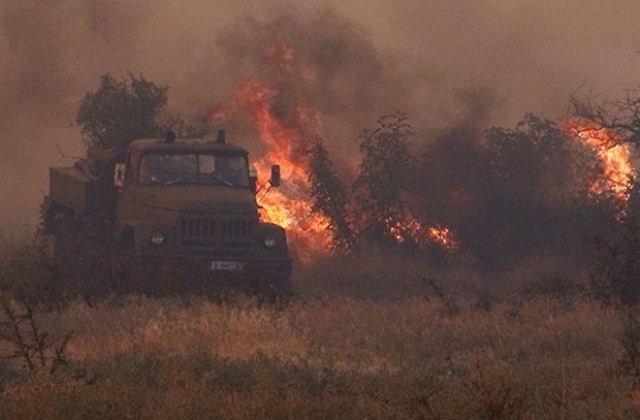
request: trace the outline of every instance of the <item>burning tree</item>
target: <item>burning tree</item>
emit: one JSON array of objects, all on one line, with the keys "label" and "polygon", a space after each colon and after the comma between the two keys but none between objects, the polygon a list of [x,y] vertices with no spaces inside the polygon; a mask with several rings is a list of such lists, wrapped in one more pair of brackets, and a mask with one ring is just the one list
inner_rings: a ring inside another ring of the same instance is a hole
[{"label": "burning tree", "polygon": [[[409,148],[409,141],[413,134],[412,129],[403,113],[380,117],[377,122],[378,127],[372,130],[363,130],[358,139],[359,146],[362,153],[362,161],[358,169],[359,173],[354,185],[359,212],[361,216],[362,233],[367,239],[382,243],[395,243],[395,238],[392,229],[405,219],[405,215],[407,211],[403,195],[411,178],[411,170],[413,161]],[[404,233],[399,231],[394,234],[401,235]]]},{"label": "burning tree", "polygon": [[489,164],[491,169],[486,199],[487,212],[494,230],[492,241],[499,245],[505,255],[496,255],[499,261],[509,260],[504,256],[510,256],[514,261],[545,252],[559,252],[576,251],[587,246],[586,237],[601,229],[605,231],[614,223],[613,198],[605,194],[595,201],[588,193],[590,186],[600,178],[596,154],[585,144],[577,140],[555,122],[528,114],[514,129],[492,128],[485,133]]},{"label": "burning tree", "polygon": [[640,145],[640,96],[638,96],[639,91],[635,90],[629,92],[625,98],[620,100],[606,101],[602,103],[598,103],[589,98],[585,99],[571,98],[572,107],[576,116],[583,120],[588,121],[594,124],[599,128],[603,128],[608,130],[622,143],[629,143],[635,145]]},{"label": "burning tree", "polygon": [[[314,143],[314,139],[325,137],[323,117],[328,116],[333,125],[337,120],[341,132],[365,124],[393,99],[395,106],[408,106],[405,84],[385,74],[383,61],[360,30],[328,10],[301,20],[285,17],[270,21],[247,19],[237,22],[243,31],[227,30],[219,41],[228,63],[229,89],[208,114],[214,125],[251,124],[259,142],[254,164],[259,174],[272,163],[281,164],[283,181],[282,188],[259,197],[263,219],[286,227],[292,251],[298,261],[307,262],[330,254],[337,246],[352,249],[370,239],[395,245],[438,243],[447,247],[451,244],[452,232],[441,226],[425,226],[412,215],[404,201],[412,165],[409,144],[412,130],[402,114],[380,118],[378,127],[363,132],[357,141],[364,160],[358,171],[351,155],[343,162],[358,174],[354,189],[350,178],[342,179],[332,170],[325,144]],[[341,153],[349,149],[343,145]]]},{"label": "burning tree", "polygon": [[357,247],[355,234],[350,223],[351,217],[348,208],[349,204],[348,191],[342,180],[334,171],[326,149],[321,138],[317,137],[309,152],[309,175],[310,193],[313,199],[312,212],[321,214],[328,219],[327,227],[332,233],[335,247],[347,250],[351,250]]},{"label": "burning tree", "polygon": [[601,163],[603,175],[602,184],[596,184],[591,188],[596,194],[606,188],[613,193],[618,203],[618,231],[613,234],[596,236],[597,257],[591,264],[591,274],[592,286],[596,296],[604,303],[632,306],[640,304],[640,284],[638,277],[640,270],[638,255],[640,251],[640,185],[636,177],[637,173],[631,159],[640,144],[640,98],[637,90],[629,92],[624,99],[596,103],[593,99],[571,99],[574,112],[578,118],[572,124],[573,131],[598,152]]},{"label": "burning tree", "polygon": [[596,184],[592,185],[592,192],[597,193],[603,190],[608,190],[614,193],[621,208],[619,214],[622,218],[629,215],[629,202],[632,206],[640,201],[634,198],[630,200],[631,196],[638,193],[635,169],[631,161],[631,156],[638,151],[637,147],[640,143],[640,97],[632,95],[633,91],[622,100],[609,101],[599,104],[591,99],[580,100],[572,97],[572,106],[577,118],[570,122],[569,128],[577,136],[581,138],[597,152],[602,166],[603,176],[600,185]]},{"label": "burning tree", "polygon": [[565,125],[532,115],[527,115],[513,128],[495,127],[484,131],[455,126],[441,134],[436,140],[425,145],[418,162],[421,182],[417,187],[416,202],[412,203],[423,217],[438,220],[453,228],[468,254],[488,273],[515,266],[537,256],[562,254],[568,263],[570,259],[577,260],[593,252],[592,243],[587,239],[598,233],[611,232],[616,224],[615,217],[617,206],[614,194],[608,188],[595,197],[590,192],[591,186],[601,181],[603,176],[597,152],[589,145],[566,129]]}]

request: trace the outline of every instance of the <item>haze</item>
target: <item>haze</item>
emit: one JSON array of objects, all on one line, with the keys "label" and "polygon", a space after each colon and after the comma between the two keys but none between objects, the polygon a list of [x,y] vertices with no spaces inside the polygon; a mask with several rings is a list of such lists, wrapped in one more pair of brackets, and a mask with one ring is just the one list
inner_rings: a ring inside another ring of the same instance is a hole
[{"label": "haze", "polygon": [[[331,62],[324,58],[317,62],[330,77],[329,89],[317,89],[319,110],[324,114],[327,136],[351,145],[359,131],[381,114],[403,109],[421,132],[454,124],[468,109],[469,98],[475,98],[487,125],[513,126],[527,111],[558,119],[566,115],[569,95],[576,93],[610,100],[637,86],[640,63],[640,27],[637,23],[640,7],[637,1],[618,0],[605,3],[593,0],[539,1],[535,2],[487,0],[416,1],[284,2],[252,1],[113,1],[105,0],[27,1],[1,0],[0,13],[0,232],[11,234],[32,230],[37,223],[38,207],[47,188],[48,166],[72,163],[61,157],[58,147],[67,155],[82,155],[83,147],[77,127],[71,125],[79,102],[87,91],[96,89],[101,74],[120,76],[130,72],[169,87],[170,112],[194,120],[202,119],[210,107],[222,101],[236,81],[262,76],[259,61],[245,50],[263,37],[290,39],[300,48],[326,39],[329,31],[347,45],[356,45],[359,54]],[[350,145],[332,144],[333,151],[348,153]]]}]

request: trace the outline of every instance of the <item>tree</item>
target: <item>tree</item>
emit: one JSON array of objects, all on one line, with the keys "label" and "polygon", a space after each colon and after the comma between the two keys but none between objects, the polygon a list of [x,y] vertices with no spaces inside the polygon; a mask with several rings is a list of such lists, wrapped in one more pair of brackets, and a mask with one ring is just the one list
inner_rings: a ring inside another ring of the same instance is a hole
[{"label": "tree", "polygon": [[404,220],[407,210],[403,195],[407,188],[412,177],[413,159],[410,152],[410,140],[413,135],[412,128],[404,114],[398,113],[378,118],[376,129],[363,131],[358,138],[359,148],[363,155],[358,174],[354,187],[356,194],[356,199],[363,227],[362,232],[369,239],[382,243],[394,242],[389,226],[394,226]]},{"label": "tree", "polygon": [[478,252],[485,254],[485,260],[491,261],[491,265],[508,265],[535,255],[563,252],[568,256],[570,252],[588,252],[583,248],[589,244],[585,239],[599,231],[610,230],[614,221],[613,201],[610,196],[591,197],[587,189],[599,178],[599,174],[596,156],[586,145],[574,139],[554,122],[529,114],[514,129],[492,128],[485,132],[487,160],[489,167],[489,176],[486,181],[483,204],[484,222],[478,225],[486,231],[480,235],[470,235]]},{"label": "tree", "polygon": [[595,238],[597,250],[596,257],[590,265],[590,276],[592,289],[596,298],[603,304],[621,306],[634,306],[640,304],[640,284],[638,280],[640,275],[640,260],[638,256],[640,252],[640,230],[633,221],[625,223],[623,227],[622,237],[612,240],[599,236]]},{"label": "tree", "polygon": [[86,144],[95,145],[105,148],[124,147],[132,140],[137,138],[156,137],[161,136],[161,128],[157,122],[156,118],[161,109],[167,104],[167,87],[157,85],[141,77],[137,78],[130,73],[128,78],[117,79],[108,74],[101,76],[100,86],[96,92],[88,92],[83,99],[76,117],[76,121],[80,126]]},{"label": "tree", "polygon": [[309,159],[310,169],[309,173],[310,193],[314,201],[312,212],[324,215],[329,221],[329,227],[334,239],[334,245],[338,248],[342,248],[348,251],[356,248],[356,240],[349,219],[348,205],[349,201],[346,188],[344,184],[334,171],[326,149],[321,138],[316,138],[309,152]]},{"label": "tree", "polygon": [[618,134],[618,140],[640,146],[640,98],[638,90],[631,90],[624,99],[621,99],[599,103],[590,98],[580,99],[573,97],[571,99],[572,108],[576,116],[583,119],[594,123],[598,126],[611,130]]},{"label": "tree", "polygon": [[[591,264],[591,277],[592,287],[596,297],[604,303],[626,306],[637,306],[640,302],[640,261],[638,257],[640,250],[640,183],[637,178],[629,180],[629,197],[623,218],[617,224],[622,233],[617,235],[598,235],[595,239],[598,252],[597,257]],[[631,150],[640,152],[640,90],[630,90],[623,99],[610,100],[599,103],[590,98],[579,99],[572,96],[572,107],[575,115],[583,120],[614,133],[615,142],[634,146]]]}]

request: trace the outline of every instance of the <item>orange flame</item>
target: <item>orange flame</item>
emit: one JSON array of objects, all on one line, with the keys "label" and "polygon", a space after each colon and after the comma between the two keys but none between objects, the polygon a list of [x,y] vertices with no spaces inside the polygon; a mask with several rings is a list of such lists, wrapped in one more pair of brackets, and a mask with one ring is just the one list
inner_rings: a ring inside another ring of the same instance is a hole
[{"label": "orange flame", "polygon": [[[312,200],[309,194],[308,172],[309,164],[306,152],[311,140],[320,136],[322,129],[321,119],[316,109],[289,98],[284,111],[278,106],[278,113],[274,110],[276,102],[283,101],[274,85],[260,81],[253,81],[238,87],[223,105],[210,112],[210,118],[214,120],[224,120],[228,114],[240,111],[248,116],[264,147],[265,153],[252,161],[259,175],[269,173],[271,164],[279,163],[284,182],[278,190],[260,190],[257,199],[261,207],[261,219],[285,227],[295,257],[302,263],[311,262],[316,256],[328,256],[331,251],[332,238],[328,228],[329,223],[326,217],[311,212]],[[458,249],[449,229],[436,227],[425,228],[411,216],[400,223],[388,226],[390,232],[399,243],[411,236],[416,243],[434,242],[448,249]],[[273,46],[264,48],[265,57],[270,60],[284,77],[293,71],[294,50],[284,43],[278,43]],[[313,81],[309,68],[300,66],[303,78]],[[259,179],[258,184],[267,182]]]},{"label": "orange flame", "polygon": [[447,227],[437,226],[432,226],[426,227],[416,219],[409,213],[406,214],[404,220],[395,222],[390,220],[386,221],[388,231],[398,244],[403,244],[409,239],[420,248],[424,248],[430,244],[436,244],[448,251],[455,251],[460,249],[461,244],[455,238],[451,229]]},{"label": "orange flame", "polygon": [[451,229],[447,227],[434,226],[427,228],[427,232],[432,241],[437,244],[448,250],[453,251],[460,249],[461,245],[459,241],[456,240],[453,233]]},{"label": "orange flame", "polygon": [[[308,160],[304,151],[310,139],[319,134],[321,125],[316,112],[312,109],[301,106],[295,107],[289,121],[284,118],[280,118],[274,113],[273,106],[277,93],[271,85],[263,82],[252,82],[242,86],[236,90],[223,108],[219,108],[210,115],[215,119],[223,119],[228,111],[242,110],[248,115],[265,149],[265,153],[252,161],[259,175],[269,173],[271,164],[279,164],[284,182],[280,188],[260,191],[257,198],[262,210],[261,216],[265,221],[277,224],[285,228],[297,259],[302,262],[310,262],[314,256],[328,255],[331,249],[331,236],[327,229],[328,221],[323,216],[311,213],[312,201],[309,195],[308,174]],[[268,180],[258,179],[259,184]]]},{"label": "orange flame", "polygon": [[630,159],[631,154],[629,149],[613,131],[596,125],[592,123],[579,122],[574,120],[567,123],[567,128],[570,133],[580,139],[596,153],[602,167],[602,177],[589,186],[589,191],[592,196],[600,195],[610,191],[621,205],[626,205],[629,198],[629,193],[632,177],[636,175]]}]

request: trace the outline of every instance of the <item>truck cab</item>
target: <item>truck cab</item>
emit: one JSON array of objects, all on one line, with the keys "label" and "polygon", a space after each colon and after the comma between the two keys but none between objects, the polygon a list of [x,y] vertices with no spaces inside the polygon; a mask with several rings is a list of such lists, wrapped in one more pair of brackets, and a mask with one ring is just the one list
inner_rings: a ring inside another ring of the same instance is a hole
[{"label": "truck cab", "polygon": [[[108,234],[121,255],[126,255],[137,267],[156,268],[166,263],[190,274],[207,277],[212,284],[226,285],[247,282],[259,289],[263,287],[273,291],[290,289],[291,260],[289,256],[285,231],[282,227],[261,221],[255,195],[256,176],[252,176],[246,149],[225,142],[222,130],[216,140],[175,139],[171,134],[164,139],[143,139],[131,141],[125,153],[113,153],[111,159],[105,159],[98,174],[85,173],[81,164],[70,168],[52,168],[45,228],[58,237],[58,225],[66,219],[80,220],[86,231],[94,231],[98,220],[107,218]],[[279,183],[279,167],[273,166],[270,182],[276,187]]]}]

